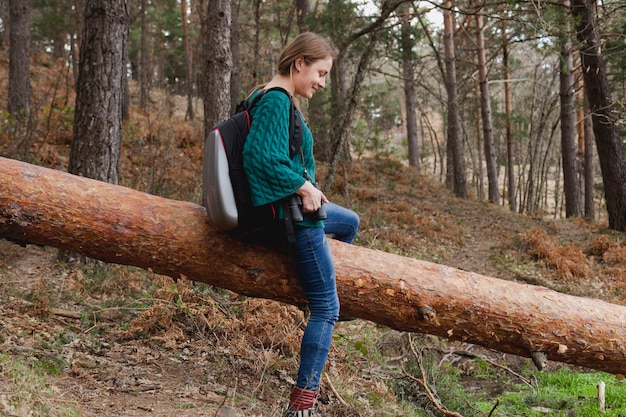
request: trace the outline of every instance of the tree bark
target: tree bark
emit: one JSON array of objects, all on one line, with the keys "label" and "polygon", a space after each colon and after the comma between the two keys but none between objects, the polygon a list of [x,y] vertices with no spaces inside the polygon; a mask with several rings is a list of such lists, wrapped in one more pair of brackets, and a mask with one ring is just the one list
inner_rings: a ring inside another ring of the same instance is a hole
[{"label": "tree bark", "polygon": [[[4,51],[7,48],[9,36],[7,25],[3,25],[2,31],[0,31],[0,51]],[[0,2],[0,18],[4,22],[10,22],[8,2]]]},{"label": "tree bark", "polygon": [[152,69],[150,64],[150,60],[148,42],[147,0],[141,0],[140,5],[140,25],[141,29],[140,46],[140,65],[139,69],[140,101],[140,106],[143,111],[148,110],[148,106],[152,76]]},{"label": "tree bark", "polygon": [[193,99],[193,88],[191,66],[191,56],[190,43],[187,26],[188,15],[187,10],[187,0],[180,0],[181,14],[182,32],[184,72],[185,78],[185,89],[187,101],[187,107],[185,115],[185,120],[194,120]]},{"label": "tree bark", "polygon": [[239,0],[231,0],[231,12],[232,16],[231,29],[231,37],[230,44],[232,59],[232,66],[230,86],[230,114],[234,114],[237,106],[243,98],[242,81],[242,71],[240,45],[240,29],[238,21]]},{"label": "tree bark", "polygon": [[489,202],[500,205],[500,196],[498,186],[498,180],[497,176],[498,172],[494,140],[491,104],[491,98],[489,90],[487,62],[485,50],[484,31],[484,21],[481,8],[476,12],[476,38],[478,65],[479,80],[480,90],[481,116],[483,131],[484,148],[488,179],[488,196]]},{"label": "tree bark", "polygon": [[626,163],[623,144],[619,134],[617,123],[617,117],[608,82],[605,62],[601,50],[601,42],[596,22],[595,9],[596,1],[588,0],[570,0],[572,14],[577,23],[576,28],[580,51],[585,88],[592,115],[594,135],[602,174],[610,229],[621,231],[626,231]]},{"label": "tree bark", "polygon": [[509,207],[512,212],[517,212],[516,181],[515,182],[516,174],[515,170],[516,160],[516,153],[515,140],[513,136],[513,123],[511,99],[511,88],[509,62],[509,42],[506,29],[506,21],[502,20],[503,52],[504,89],[505,101],[506,125],[507,164],[508,182],[508,193]]},{"label": "tree bark", "polygon": [[300,33],[305,32],[309,30],[309,26],[307,20],[311,8],[309,0],[296,0],[295,3],[298,29]]},{"label": "tree bark", "polygon": [[230,115],[231,97],[230,88],[231,72],[233,64],[230,46],[231,42],[231,0],[209,0],[206,12],[206,31],[202,40],[204,52],[205,89],[202,93],[204,98],[204,116],[205,138],[219,122],[226,119]]},{"label": "tree bark", "polygon": [[584,122],[584,167],[585,189],[585,217],[591,220],[595,220],[594,188],[594,172],[593,167],[594,163],[593,146],[594,135],[592,126],[591,115],[585,112]]},{"label": "tree bark", "polygon": [[595,219],[594,188],[594,155],[593,134],[591,120],[591,114],[589,114],[587,100],[585,94],[583,77],[580,58],[580,55],[574,52],[574,71],[575,93],[576,119],[577,143],[577,166],[579,170],[578,176],[580,184],[579,188],[582,195],[582,202],[581,213],[584,214],[585,218],[592,221]]},{"label": "tree bark", "polygon": [[82,42],[84,17],[83,14],[85,0],[73,0],[75,11],[75,39],[71,40],[72,44],[71,48],[72,52],[71,56],[73,80],[75,89],[78,89],[78,71],[80,59],[80,46]]},{"label": "tree bark", "polygon": [[406,111],[406,120],[408,159],[409,166],[414,167],[419,173],[420,169],[420,161],[419,156],[420,150],[417,126],[417,120],[416,97],[414,75],[415,62],[413,49],[416,44],[411,35],[410,5],[407,2],[398,8],[398,13],[401,20],[401,41],[402,65],[404,92],[404,96]]},{"label": "tree bark", "polygon": [[31,9],[30,0],[11,0],[9,3],[10,15],[10,25],[9,76],[8,109],[10,116],[20,122],[28,120],[30,113],[30,98],[31,90],[29,69],[30,65],[29,59],[30,55],[30,21]]},{"label": "tree bark", "polygon": [[456,24],[454,12],[454,0],[447,0],[443,4],[444,44],[446,76],[447,104],[447,158],[448,164],[447,169],[446,182],[453,190],[455,196],[466,199],[467,195],[465,164],[463,148],[462,133],[459,110],[459,104],[456,74],[456,62],[454,36],[455,28]]},{"label": "tree bark", "polygon": [[9,28],[9,75],[8,98],[8,112],[10,116],[10,122],[8,126],[8,132],[14,142],[14,147],[19,158],[25,161],[30,150],[33,140],[33,133],[30,128],[31,120],[30,100],[31,96],[30,71],[30,25],[31,7],[30,0],[9,0],[10,23]]},{"label": "tree bark", "polygon": [[[162,274],[204,282],[250,296],[272,299],[296,305],[303,305],[306,301],[286,252],[231,237],[208,226],[204,208],[192,203],[166,199],[130,189],[0,157],[0,236],[7,238],[74,251],[108,262],[136,266]],[[444,266],[330,240],[335,260],[338,289],[343,313],[376,322],[399,330],[431,334],[454,340],[459,340],[526,357],[537,352],[544,352],[548,359],[618,374],[626,374],[626,307],[601,301],[562,294],[542,287],[502,280]]]},{"label": "tree bark", "polygon": [[[560,47],[560,65],[559,69],[560,91],[560,110],[561,148],[563,171],[563,185],[565,200],[566,217],[580,217],[581,199],[580,187],[577,175],[577,168],[575,130],[574,72],[572,50],[572,44],[570,38],[569,23],[568,19],[563,19],[565,28],[559,39]],[[560,4],[565,8],[569,7],[569,0],[560,0]]]},{"label": "tree bark", "polygon": [[84,33],[80,56],[80,63],[73,136],[68,169],[70,173],[116,184],[119,183],[119,164],[122,135],[122,112],[124,81],[126,76],[125,59],[130,20],[128,0],[105,1],[101,0],[89,0],[85,8]]}]

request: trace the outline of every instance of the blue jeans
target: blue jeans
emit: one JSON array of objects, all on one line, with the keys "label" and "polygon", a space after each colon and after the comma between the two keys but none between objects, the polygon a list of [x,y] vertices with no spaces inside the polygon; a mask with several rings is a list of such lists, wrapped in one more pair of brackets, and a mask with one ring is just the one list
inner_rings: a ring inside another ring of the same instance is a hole
[{"label": "blue jeans", "polygon": [[331,237],[346,243],[352,243],[356,236],[358,229],[360,220],[357,214],[353,211],[333,203],[326,203],[324,206],[326,210],[328,218],[324,220],[325,234],[331,235]]},{"label": "blue jeans", "polygon": [[312,390],[318,390],[319,381],[330,350],[332,339],[333,330],[339,314],[339,301],[337,293],[335,270],[333,258],[326,236],[328,234],[339,240],[350,243],[354,240],[358,229],[359,221],[358,215],[352,211],[332,203],[325,204],[328,217],[324,222],[325,228],[296,228],[295,235],[296,243],[292,246],[296,268],[299,280],[308,298],[310,315],[308,323],[302,339],[300,355],[300,364],[296,385],[301,388]]}]

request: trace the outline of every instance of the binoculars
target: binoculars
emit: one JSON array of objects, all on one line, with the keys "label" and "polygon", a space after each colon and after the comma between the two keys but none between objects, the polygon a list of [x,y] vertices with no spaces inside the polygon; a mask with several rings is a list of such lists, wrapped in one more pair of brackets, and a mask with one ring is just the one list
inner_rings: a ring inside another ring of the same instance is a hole
[{"label": "binoculars", "polygon": [[288,204],[288,209],[289,209],[292,221],[295,223],[303,221],[305,215],[314,221],[324,220],[327,219],[327,214],[324,206],[322,205],[317,211],[303,214],[302,209],[303,205],[302,200],[300,196],[295,194],[290,197]]}]

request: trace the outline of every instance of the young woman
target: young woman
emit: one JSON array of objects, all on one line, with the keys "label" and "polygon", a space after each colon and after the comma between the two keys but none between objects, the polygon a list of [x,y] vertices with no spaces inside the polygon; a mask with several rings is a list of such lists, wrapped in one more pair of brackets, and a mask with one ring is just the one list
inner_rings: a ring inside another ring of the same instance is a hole
[{"label": "young woman", "polygon": [[[329,353],[334,327],[339,315],[339,302],[337,294],[333,257],[326,239],[327,234],[351,244],[356,235],[360,218],[352,211],[329,202],[326,196],[315,185],[315,163],[313,155],[313,137],[307,125],[303,122],[302,151],[291,157],[289,152],[290,100],[297,95],[309,100],[320,89],[325,87],[327,77],[331,69],[335,51],[321,36],[308,32],[299,35],[283,49],[278,65],[278,72],[264,87],[265,91],[276,86],[286,90],[292,97],[276,90],[267,91],[252,109],[252,123],[243,153],[245,170],[250,184],[253,203],[257,206],[279,201],[294,194],[300,195],[304,220],[294,225],[295,242],[291,247],[299,280],[308,298],[310,314],[308,323],[301,343],[300,360],[297,381],[283,417],[323,417],[317,406],[317,393],[321,375]],[[318,220],[316,214],[323,204],[327,215],[326,220]]]}]

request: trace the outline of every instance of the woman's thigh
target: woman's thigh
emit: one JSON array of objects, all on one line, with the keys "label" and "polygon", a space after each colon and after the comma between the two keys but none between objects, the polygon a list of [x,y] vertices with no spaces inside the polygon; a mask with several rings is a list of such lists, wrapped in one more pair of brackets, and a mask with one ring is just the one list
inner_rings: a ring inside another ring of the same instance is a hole
[{"label": "woman's thigh", "polygon": [[321,228],[297,228],[296,233],[296,242],[293,248],[294,252],[295,264],[300,282],[308,298],[310,311],[312,315],[322,316],[327,320],[333,321],[337,318],[339,307],[335,277],[334,263],[331,251],[325,234],[325,230]]}]

